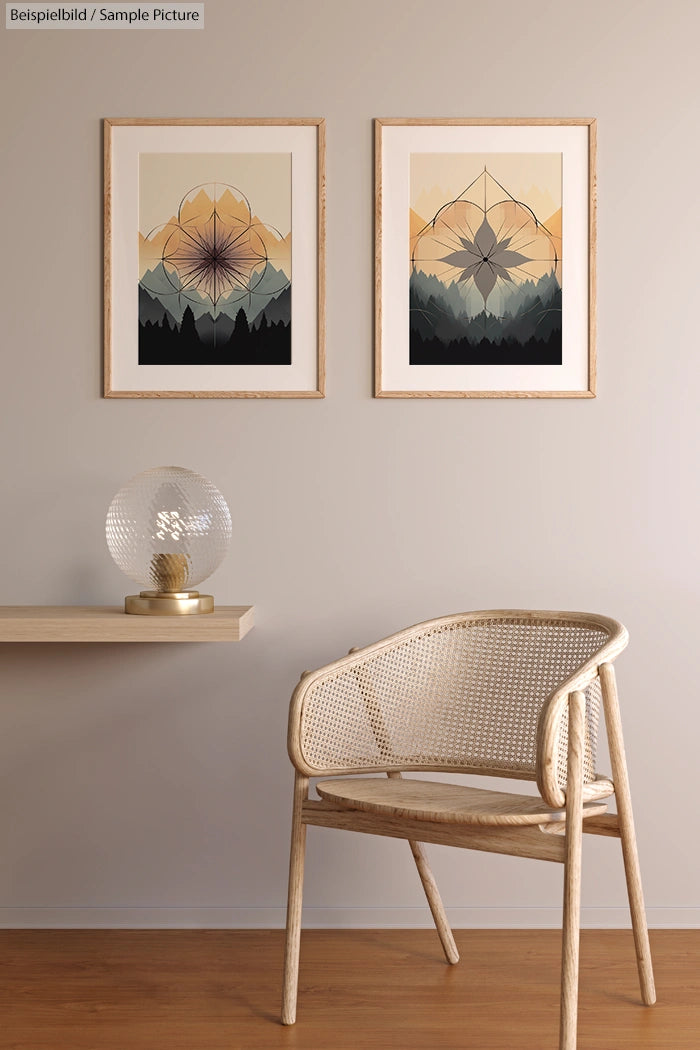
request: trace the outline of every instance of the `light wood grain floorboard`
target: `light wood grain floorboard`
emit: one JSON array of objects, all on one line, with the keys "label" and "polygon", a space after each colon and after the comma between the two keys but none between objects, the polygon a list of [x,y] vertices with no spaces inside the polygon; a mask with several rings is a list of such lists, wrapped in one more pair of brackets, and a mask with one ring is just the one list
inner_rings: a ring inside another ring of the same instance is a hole
[{"label": "light wood grain floorboard", "polygon": [[[388,1050],[556,1050],[558,1026],[560,937],[559,931],[459,930],[455,935],[462,960],[457,966],[448,966],[434,931],[303,931],[298,1022],[287,1029],[279,1024],[283,942],[282,931],[51,931],[0,931],[0,1049],[9,1050]],[[641,1006],[631,931],[588,931],[582,933],[578,1050],[697,1050],[700,1046],[700,931],[651,931],[659,1001],[655,1007]]]}]

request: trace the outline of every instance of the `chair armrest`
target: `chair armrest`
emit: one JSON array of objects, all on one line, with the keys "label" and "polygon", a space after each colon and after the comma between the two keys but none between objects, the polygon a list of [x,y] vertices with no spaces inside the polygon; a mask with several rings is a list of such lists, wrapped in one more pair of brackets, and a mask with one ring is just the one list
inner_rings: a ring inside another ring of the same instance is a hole
[{"label": "chair armrest", "polygon": [[566,758],[568,739],[568,706],[571,693],[582,690],[586,695],[586,748],[589,768],[586,783],[593,785],[596,779],[595,766],[595,732],[600,694],[599,669],[603,663],[612,662],[624,649],[628,642],[628,632],[621,624],[611,621],[615,627],[608,640],[598,651],[569,678],[553,691],[543,706],[539,718],[537,734],[537,785],[541,795],[547,804],[553,807],[559,807],[565,805],[566,767]]}]

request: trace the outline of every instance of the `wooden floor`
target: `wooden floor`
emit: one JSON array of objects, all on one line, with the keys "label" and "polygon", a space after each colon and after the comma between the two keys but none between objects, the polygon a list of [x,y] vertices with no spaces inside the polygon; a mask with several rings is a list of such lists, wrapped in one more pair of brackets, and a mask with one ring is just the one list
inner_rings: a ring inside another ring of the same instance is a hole
[{"label": "wooden floor", "polygon": [[[433,931],[307,931],[303,932],[298,1022],[287,1029],[278,1024],[283,936],[280,931],[53,931],[0,931],[0,1049],[5,1050],[384,1050],[557,1050],[559,938],[558,931],[455,931],[462,962],[453,968],[445,963]],[[583,931],[578,1050],[698,1050],[700,1046],[700,930],[696,931],[651,931],[659,1002],[649,1009],[640,1004],[631,934],[625,931]]]}]

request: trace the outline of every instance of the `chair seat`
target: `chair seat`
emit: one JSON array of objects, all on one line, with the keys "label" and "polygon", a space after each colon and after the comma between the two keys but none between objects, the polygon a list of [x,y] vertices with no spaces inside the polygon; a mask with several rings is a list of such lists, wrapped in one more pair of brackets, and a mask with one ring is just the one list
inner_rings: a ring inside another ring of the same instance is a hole
[{"label": "chair seat", "polygon": [[[441,782],[401,778],[355,777],[347,779],[332,778],[319,781],[316,786],[320,797],[345,808],[380,814],[391,817],[410,818],[441,823],[483,825],[536,825],[565,821],[565,810],[548,808],[540,797],[491,790]],[[608,808],[603,801],[584,804],[583,817],[603,814]]]}]

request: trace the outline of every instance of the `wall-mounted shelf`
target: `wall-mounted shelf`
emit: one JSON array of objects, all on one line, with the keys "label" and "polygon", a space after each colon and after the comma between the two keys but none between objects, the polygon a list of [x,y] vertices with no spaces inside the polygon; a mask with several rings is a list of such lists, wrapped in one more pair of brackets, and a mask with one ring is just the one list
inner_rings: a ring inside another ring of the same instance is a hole
[{"label": "wall-mounted shelf", "polygon": [[153,616],[126,614],[120,606],[0,606],[0,642],[177,642],[240,641],[254,625],[254,608],[250,606],[217,606],[211,614],[175,616]]}]

